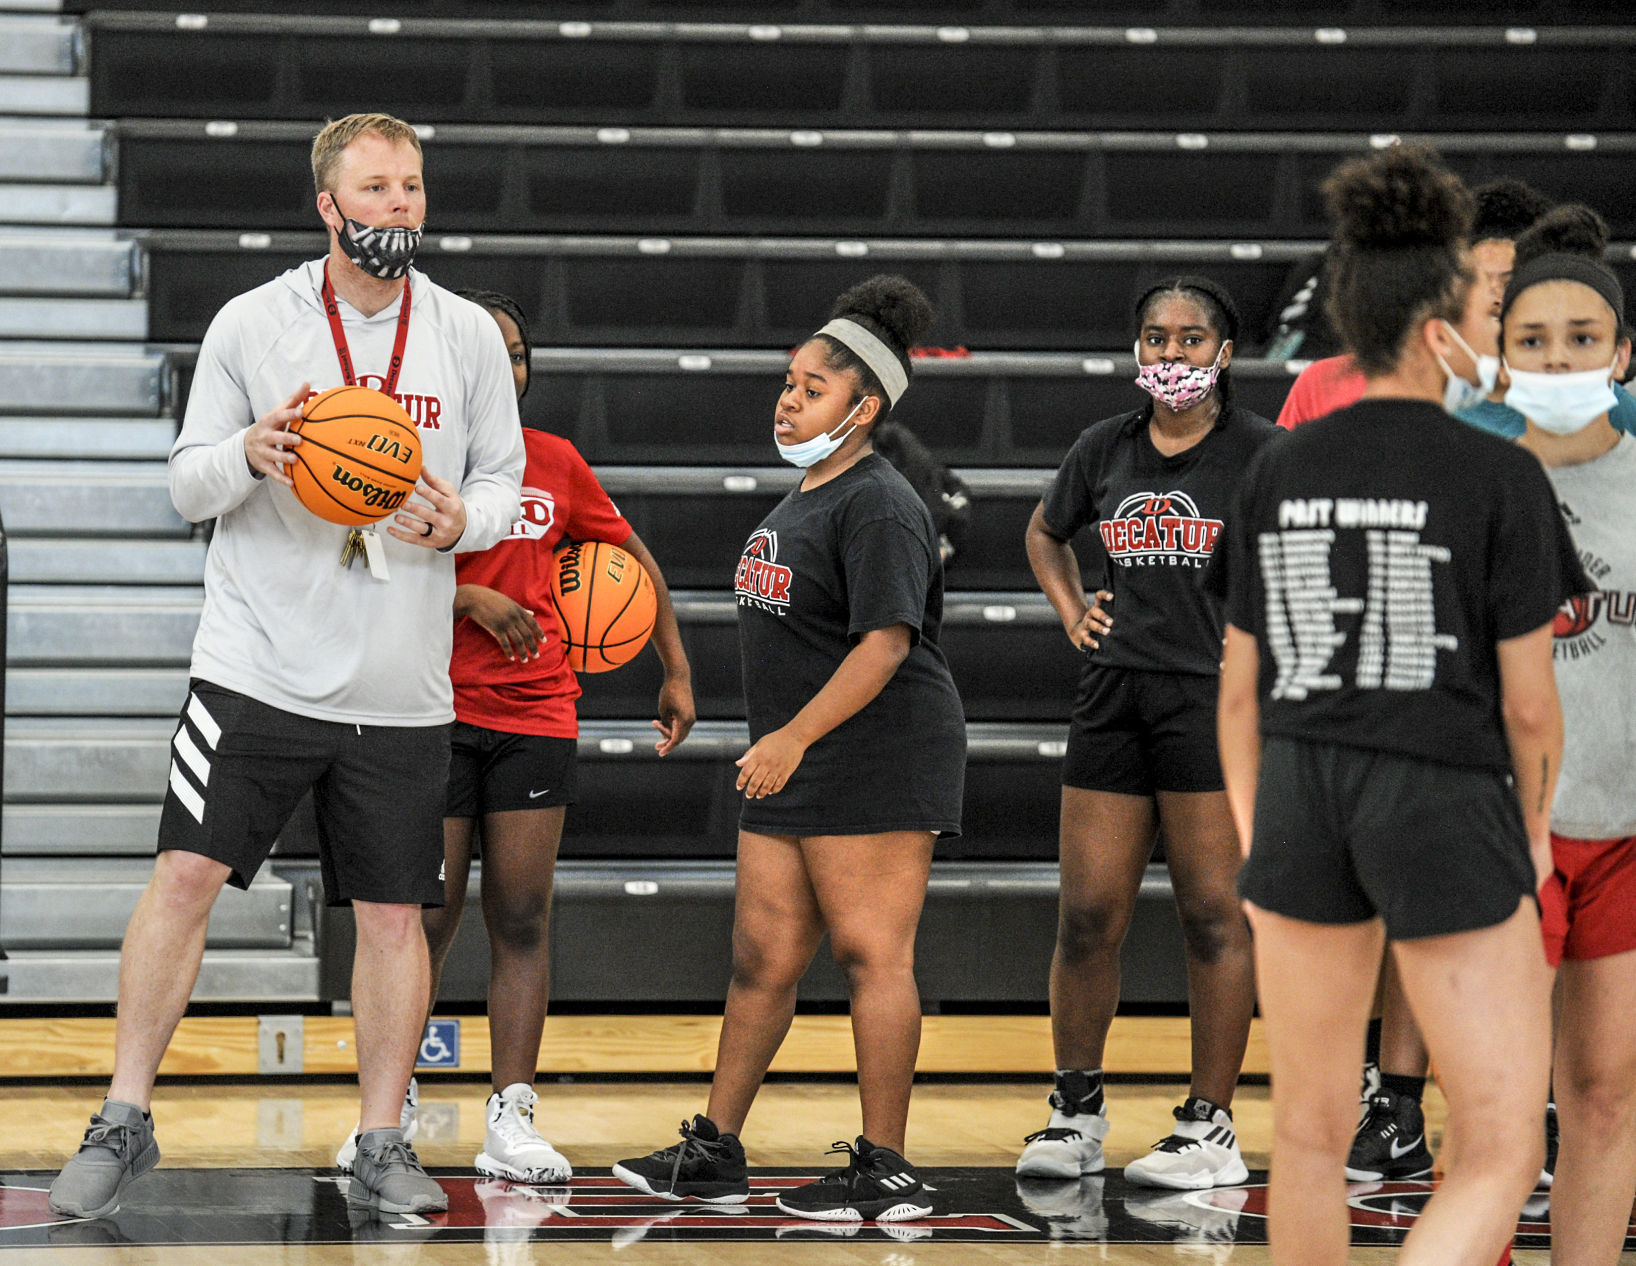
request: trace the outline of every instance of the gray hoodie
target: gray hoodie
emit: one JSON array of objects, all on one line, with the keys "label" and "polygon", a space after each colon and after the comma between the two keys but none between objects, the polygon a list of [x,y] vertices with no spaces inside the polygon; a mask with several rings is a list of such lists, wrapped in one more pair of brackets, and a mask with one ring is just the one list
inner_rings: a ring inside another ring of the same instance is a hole
[{"label": "gray hoodie", "polygon": [[[224,304],[203,340],[183,427],[169,458],[169,488],[178,511],[191,522],[218,519],[207,557],[204,608],[193,648],[192,675],[300,715],[356,724],[425,726],[453,720],[450,680],[454,557],[382,536],[391,580],[378,581],[361,561],[344,570],[338,565],[348,530],[308,513],[289,488],[253,474],[244,456],[243,431],[308,381],[316,392],[343,384],[334,341],[321,304],[322,259],[305,264]],[[421,432],[424,468],[458,485],[468,525],[456,551],[480,551],[505,537],[517,515],[524,450],[507,352],[490,315],[411,269],[411,322],[396,394]],[[393,348],[399,304],[366,319],[343,300],[338,303],[358,382],[379,388]]]}]

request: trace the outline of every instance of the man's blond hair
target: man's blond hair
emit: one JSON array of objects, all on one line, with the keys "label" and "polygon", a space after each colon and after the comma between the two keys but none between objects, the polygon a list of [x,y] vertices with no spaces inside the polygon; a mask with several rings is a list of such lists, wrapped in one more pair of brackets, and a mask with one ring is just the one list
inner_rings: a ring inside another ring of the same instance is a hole
[{"label": "man's blond hair", "polygon": [[334,172],[344,150],[361,135],[374,134],[392,144],[409,143],[420,156],[422,152],[418,135],[411,126],[392,116],[381,113],[357,113],[327,123],[312,142],[311,161],[316,193],[330,190]]}]

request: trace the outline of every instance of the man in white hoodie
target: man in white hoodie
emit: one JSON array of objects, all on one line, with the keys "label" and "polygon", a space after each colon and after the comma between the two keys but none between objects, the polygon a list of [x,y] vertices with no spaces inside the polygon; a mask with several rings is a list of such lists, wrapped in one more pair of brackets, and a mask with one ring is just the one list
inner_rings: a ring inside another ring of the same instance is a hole
[{"label": "man in white hoodie", "polygon": [[[442,815],[453,707],[449,673],[455,552],[483,550],[504,537],[517,515],[524,454],[506,348],[491,317],[409,267],[427,210],[418,137],[405,123],[379,115],[354,115],[325,126],[312,147],[317,210],[329,229],[330,252],[226,303],[205,336],[182,430],[168,463],[172,500],[189,521],[217,520],[207,559],[204,606],[193,652],[190,693],[176,731],[154,875],[127,928],[122,955],[114,1074],[105,1103],[50,1191],[53,1211],[90,1219],[114,1212],[124,1185],[159,1161],[149,1102],[158,1067],[197,978],[211,906],[224,883],[247,887],[301,796],[314,792],[327,902],[352,907],[358,931],[352,990],[362,1102],[350,1201],[389,1213],[443,1210],[448,1200],[406,1144],[398,1124],[422,1025],[429,976],[420,907],[442,903]],[[302,507],[287,473],[302,440],[288,431],[310,391],[353,382],[396,396],[420,429],[424,466],[417,494],[362,540]]]}]

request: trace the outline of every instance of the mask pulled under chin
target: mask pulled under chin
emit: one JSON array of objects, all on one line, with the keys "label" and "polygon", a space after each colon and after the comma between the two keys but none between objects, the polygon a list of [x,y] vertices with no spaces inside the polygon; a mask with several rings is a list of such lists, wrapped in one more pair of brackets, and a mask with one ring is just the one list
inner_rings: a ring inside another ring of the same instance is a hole
[{"label": "mask pulled under chin", "polygon": [[1220,372],[1222,352],[1218,352],[1215,362],[1208,366],[1198,366],[1185,363],[1160,361],[1147,364],[1140,364],[1140,343],[1136,348],[1138,359],[1137,385],[1152,397],[1172,410],[1185,410],[1200,402],[1214,389]]},{"label": "mask pulled under chin", "polygon": [[832,455],[837,451],[856,425],[847,425],[865,401],[861,400],[834,430],[842,432],[838,437],[832,432],[818,435],[808,440],[792,444],[774,440],[780,456],[786,461],[802,469],[808,468]]},{"label": "mask pulled under chin", "polygon": [[413,260],[420,243],[424,226],[412,228],[397,226],[385,228],[369,227],[350,217],[344,217],[344,227],[337,237],[343,252],[362,272],[382,280],[395,280],[405,276]]},{"label": "mask pulled under chin", "polygon": [[1570,435],[1582,430],[1598,417],[1610,410],[1619,400],[1612,387],[1611,366],[1593,370],[1554,374],[1507,369],[1511,380],[1504,402],[1544,431],[1559,435]]}]

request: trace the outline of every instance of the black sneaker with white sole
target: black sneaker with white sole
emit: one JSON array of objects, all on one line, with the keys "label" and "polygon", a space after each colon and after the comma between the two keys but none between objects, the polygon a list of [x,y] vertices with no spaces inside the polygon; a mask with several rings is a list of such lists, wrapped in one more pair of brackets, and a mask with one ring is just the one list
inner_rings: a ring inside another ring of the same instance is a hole
[{"label": "black sneaker with white sole", "polygon": [[1356,1134],[1346,1165],[1346,1177],[1353,1182],[1372,1182],[1429,1178],[1434,1161],[1426,1143],[1424,1118],[1421,1103],[1408,1096],[1383,1088],[1370,1098],[1366,1115]]},{"label": "black sneaker with white sole", "polygon": [[611,1167],[613,1176],[640,1191],[662,1199],[679,1201],[690,1199],[713,1204],[740,1204],[746,1202],[749,1192],[745,1154],[737,1135],[721,1133],[711,1119],[698,1114],[691,1123],[683,1122],[679,1131],[683,1142],[642,1157],[621,1161]]},{"label": "black sneaker with white sole", "polygon": [[776,1204],[783,1211],[794,1216],[821,1221],[864,1221],[887,1222],[909,1221],[925,1217],[933,1212],[929,1194],[912,1165],[896,1151],[874,1145],[860,1135],[853,1146],[839,1141],[829,1151],[848,1155],[848,1165],[780,1196]]}]

